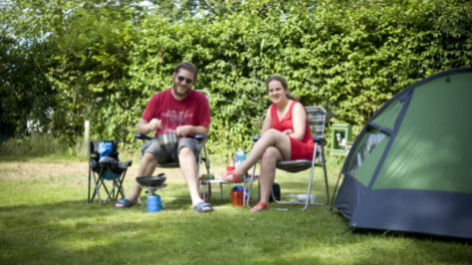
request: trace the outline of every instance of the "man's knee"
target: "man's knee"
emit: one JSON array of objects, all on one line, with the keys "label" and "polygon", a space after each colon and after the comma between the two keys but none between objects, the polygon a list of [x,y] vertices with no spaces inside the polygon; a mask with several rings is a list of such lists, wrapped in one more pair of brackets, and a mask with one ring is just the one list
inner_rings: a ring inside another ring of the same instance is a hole
[{"label": "man's knee", "polygon": [[141,164],[157,164],[157,161],[155,157],[152,153],[145,153],[142,158],[141,160]]},{"label": "man's knee", "polygon": [[179,155],[178,153],[179,158],[182,157],[193,157],[195,156],[193,152],[189,147],[186,146],[182,147],[179,151]]}]

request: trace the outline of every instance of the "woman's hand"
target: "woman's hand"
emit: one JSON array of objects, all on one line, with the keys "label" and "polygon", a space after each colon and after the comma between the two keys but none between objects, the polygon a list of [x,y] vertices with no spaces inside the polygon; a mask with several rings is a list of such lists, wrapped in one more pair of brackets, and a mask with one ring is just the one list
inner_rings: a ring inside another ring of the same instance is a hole
[{"label": "woman's hand", "polygon": [[282,132],[282,133],[288,136],[289,136],[294,133],[293,132],[291,129],[290,129],[288,129]]}]

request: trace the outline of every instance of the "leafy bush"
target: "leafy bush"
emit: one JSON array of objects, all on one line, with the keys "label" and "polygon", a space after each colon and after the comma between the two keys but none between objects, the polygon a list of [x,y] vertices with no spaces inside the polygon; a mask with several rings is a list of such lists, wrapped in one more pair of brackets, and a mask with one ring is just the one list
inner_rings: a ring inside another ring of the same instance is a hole
[{"label": "leafy bush", "polygon": [[[60,27],[53,23],[49,23],[50,30],[55,32],[50,39],[58,48],[54,63],[47,73],[57,92],[53,129],[57,134],[72,140],[81,133],[84,119],[92,120],[91,139],[116,139],[128,148],[136,148],[133,138],[137,122],[152,94],[170,87],[173,67],[182,60],[192,61],[200,68],[200,74],[196,88],[209,90],[212,95],[210,100],[212,123],[209,144],[211,151],[232,154],[238,148],[247,148],[252,145],[251,136],[259,133],[261,122],[266,108],[270,105],[263,82],[269,75],[280,74],[287,77],[292,93],[307,105],[322,105],[330,115],[330,122],[347,122],[361,127],[385,101],[408,85],[435,73],[452,68],[472,66],[472,6],[466,1],[361,1],[256,1],[232,2],[216,13],[190,9],[188,17],[179,11],[177,17],[162,9],[145,9],[123,2],[109,1],[100,5],[76,6],[71,1],[67,4],[72,11],[61,17]],[[193,4],[184,8],[196,8]]]}]

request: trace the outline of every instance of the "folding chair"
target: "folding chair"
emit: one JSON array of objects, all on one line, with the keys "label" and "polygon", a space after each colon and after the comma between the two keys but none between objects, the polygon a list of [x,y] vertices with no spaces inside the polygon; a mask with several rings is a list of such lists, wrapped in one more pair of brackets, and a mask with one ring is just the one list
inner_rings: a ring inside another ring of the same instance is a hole
[{"label": "folding chair", "polygon": [[[204,161],[207,173],[210,174],[210,163],[208,157],[207,149],[205,144],[207,140],[205,136],[198,134],[194,138],[199,142],[202,147],[203,155],[200,153],[197,158],[197,185],[200,185],[201,181],[200,178],[200,164]],[[157,164],[156,168],[180,168],[179,161],[162,164]],[[155,138],[149,137],[145,135],[138,133],[134,135],[135,139],[139,139],[145,141],[150,140]],[[210,92],[203,90],[195,90],[202,93],[203,93],[208,101],[210,98]],[[205,192],[204,188],[201,197],[205,200]],[[209,186],[209,192],[211,195],[211,186]]]},{"label": "folding chair", "polygon": [[[322,167],[324,172],[325,185],[327,198],[327,201],[323,203],[315,202],[310,204],[321,205],[329,204],[329,190],[327,172],[325,162],[324,149],[324,145],[326,145],[326,141],[324,139],[324,131],[326,116],[326,112],[322,107],[314,106],[305,106],[308,114],[308,120],[313,139],[315,143],[314,148],[314,152],[312,160],[281,161],[276,164],[276,168],[289,172],[294,173],[310,169],[310,174],[305,202],[284,202],[276,199],[273,193],[272,194],[274,201],[278,203],[299,204],[306,204],[302,211],[306,209],[310,203],[309,199],[310,197],[315,167]],[[249,189],[249,195],[251,194],[254,178],[251,178],[251,181]],[[254,177],[257,164],[255,164],[253,168],[252,175]],[[261,137],[257,136],[252,139],[256,142]],[[249,201],[250,195],[247,198],[247,204],[250,208]],[[259,177],[258,182],[260,188],[260,179]]]},{"label": "folding chair", "polygon": [[[108,200],[117,200],[120,194],[123,199],[125,195],[123,188],[123,182],[125,178],[128,167],[132,166],[132,161],[127,161],[123,163],[119,161],[117,149],[117,145],[115,141],[105,141],[107,142],[111,142],[113,148],[108,156],[101,159],[99,152],[98,153],[100,141],[90,141],[89,171],[88,180],[88,202],[92,203],[96,195],[100,205],[102,202],[100,195],[100,187],[104,189],[107,195],[106,199],[104,200],[104,204],[106,204]],[[107,181],[112,181],[112,188],[109,190],[105,182]],[[92,189],[92,183],[96,187]]]}]

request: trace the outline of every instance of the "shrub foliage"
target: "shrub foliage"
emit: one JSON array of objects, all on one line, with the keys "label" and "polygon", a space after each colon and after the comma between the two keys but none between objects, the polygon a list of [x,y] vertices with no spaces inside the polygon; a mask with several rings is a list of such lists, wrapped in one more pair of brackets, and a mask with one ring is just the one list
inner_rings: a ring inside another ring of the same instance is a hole
[{"label": "shrub foliage", "polygon": [[[179,8],[176,1],[154,1],[161,5],[154,8],[144,8],[130,1],[95,1],[85,3],[75,1],[52,1],[47,5],[32,1],[36,11],[50,16],[36,16],[23,24],[41,21],[43,27],[40,32],[52,32],[42,40],[48,43],[53,60],[48,62],[47,71],[43,71],[55,92],[54,111],[49,125],[56,134],[72,140],[81,133],[84,120],[91,120],[93,139],[115,138],[131,148],[137,122],[152,94],[172,86],[171,73],[176,64],[184,60],[192,61],[199,67],[200,73],[196,88],[208,90],[211,94],[210,102],[212,122],[209,147],[212,151],[229,152],[251,145],[251,136],[259,133],[263,116],[270,103],[265,91],[264,80],[271,75],[278,74],[287,77],[292,94],[306,105],[320,105],[328,110],[331,122],[345,122],[362,126],[385,101],[408,85],[432,74],[452,68],[470,67],[472,62],[472,6],[466,1],[426,1],[421,0],[401,1],[328,1],[183,1]],[[0,88],[3,94],[13,84],[2,82]],[[39,61],[44,53],[36,53],[36,57]]]}]

